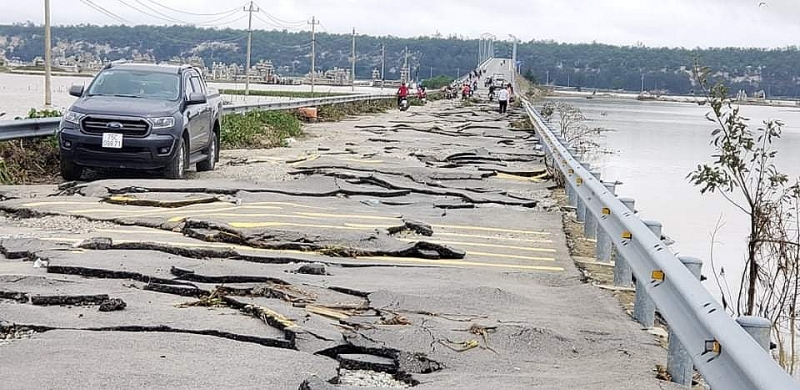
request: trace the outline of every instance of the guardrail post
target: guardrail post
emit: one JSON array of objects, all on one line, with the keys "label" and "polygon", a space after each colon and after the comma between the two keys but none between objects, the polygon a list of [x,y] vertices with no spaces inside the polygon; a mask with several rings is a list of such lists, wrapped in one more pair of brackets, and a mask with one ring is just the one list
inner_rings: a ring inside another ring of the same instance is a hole
[{"label": "guardrail post", "polygon": [[[588,239],[596,239],[597,233],[597,228],[598,224],[595,216],[592,211],[585,207],[584,237]],[[601,179],[601,174],[599,169],[595,168],[590,171],[591,176],[592,174],[599,182]],[[594,197],[600,194],[593,194]]]},{"label": "guardrail post", "polygon": [[[612,250],[612,243],[610,238],[606,232],[598,226],[596,228],[596,257],[598,261],[606,262],[610,262]],[[614,182],[604,182],[603,184],[612,195],[615,195],[616,183]]]},{"label": "guardrail post", "polygon": [[772,324],[768,319],[762,317],[752,316],[742,316],[736,319],[737,323],[764,349],[769,352],[770,344],[770,332]]},{"label": "guardrail post", "polygon": [[[584,201],[576,194],[576,220],[579,222],[585,222],[586,212],[586,206]],[[589,163],[582,160],[581,158],[580,162],[586,171],[590,171],[591,167]],[[576,192],[579,185],[578,182],[585,180],[576,174],[575,184],[576,186]]]},{"label": "guardrail post", "polygon": [[[574,190],[573,185],[574,185],[573,180],[568,174],[565,178],[565,189],[567,197],[568,204],[574,207],[577,206],[577,194]],[[573,147],[568,147],[567,150],[572,156],[576,156],[576,151]],[[579,155],[576,159],[576,160],[580,161]],[[555,160],[556,156],[553,156],[553,160]],[[573,173],[572,177],[576,176]]]},{"label": "guardrail post", "polygon": [[[655,315],[655,304],[649,296],[645,287],[649,280],[644,280],[636,279],[636,285],[634,309],[634,317],[639,323],[648,328],[654,327]],[[654,235],[660,239],[662,231],[662,223],[655,221],[647,221],[641,221],[651,230]]]},{"label": "guardrail post", "polygon": [[[694,367],[692,358],[681,342],[674,333],[670,325],[669,337],[667,367],[667,371],[670,375],[673,382],[688,386],[691,385],[694,373]],[[698,258],[687,256],[678,256],[678,258],[696,279],[700,280],[703,261]]]},{"label": "guardrail post", "polygon": [[[632,274],[632,270],[628,264],[626,259],[621,254],[617,252],[614,257],[615,258],[614,273],[614,285],[622,287],[631,287],[633,278]],[[635,212],[635,200],[631,198],[624,198],[618,198],[622,204],[628,208],[631,212]]]}]

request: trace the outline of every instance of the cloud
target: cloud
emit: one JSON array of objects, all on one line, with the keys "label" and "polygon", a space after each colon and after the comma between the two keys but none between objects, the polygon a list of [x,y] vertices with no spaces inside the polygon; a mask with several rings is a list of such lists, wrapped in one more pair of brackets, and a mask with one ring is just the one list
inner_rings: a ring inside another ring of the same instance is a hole
[{"label": "cloud", "polygon": [[[760,0],[613,0],[607,1],[585,0],[494,0],[490,2],[474,0],[409,0],[405,1],[325,0],[262,0],[259,4],[263,12],[253,20],[255,29],[272,29],[307,30],[310,26],[306,22],[313,15],[321,21],[320,32],[347,33],[354,27],[361,33],[375,35],[416,36],[431,35],[438,31],[445,35],[455,34],[475,38],[486,32],[492,33],[500,39],[508,39],[508,34],[513,34],[523,40],[546,39],[564,42],[592,42],[631,45],[641,41],[648,46],[690,47],[733,46],[782,47],[795,44],[796,37],[800,35],[800,7],[795,0],[766,0],[767,6],[759,6]],[[143,24],[175,24],[174,19],[202,24],[220,18],[209,25],[244,29],[248,24],[242,7],[247,3],[220,2],[216,0],[51,0],[53,24],[116,24],[120,22],[84,4],[91,1],[124,19]],[[24,22],[29,20],[39,23],[43,20],[43,7],[19,7],[14,1],[2,0],[0,4],[0,23]],[[173,12],[158,6],[156,2],[174,8],[196,13],[231,12],[221,16],[201,16]]]}]

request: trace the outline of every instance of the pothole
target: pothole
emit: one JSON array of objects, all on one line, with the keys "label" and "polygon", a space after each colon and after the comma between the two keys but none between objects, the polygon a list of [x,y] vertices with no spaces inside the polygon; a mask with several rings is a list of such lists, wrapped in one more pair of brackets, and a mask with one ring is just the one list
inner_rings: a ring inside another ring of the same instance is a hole
[{"label": "pothole", "polygon": [[369,370],[350,370],[341,368],[339,371],[338,384],[353,387],[384,388],[410,388],[412,385],[396,379],[393,375],[388,373]]},{"label": "pothole", "polygon": [[8,344],[14,340],[27,339],[31,338],[36,332],[32,329],[25,327],[14,326],[14,325],[9,326],[5,326],[0,325],[0,346]]}]

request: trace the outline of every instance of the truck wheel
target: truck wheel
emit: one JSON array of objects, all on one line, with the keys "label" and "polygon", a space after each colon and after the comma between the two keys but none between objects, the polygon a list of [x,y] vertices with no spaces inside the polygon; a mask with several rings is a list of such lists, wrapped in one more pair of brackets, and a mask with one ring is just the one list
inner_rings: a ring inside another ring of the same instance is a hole
[{"label": "truck wheel", "polygon": [[74,180],[80,180],[83,172],[83,167],[61,157],[60,162],[60,169],[62,178],[69,181]]},{"label": "truck wheel", "polygon": [[217,158],[219,147],[219,140],[217,134],[212,132],[212,141],[208,147],[204,152],[209,156],[206,160],[196,163],[198,173],[199,172],[212,171],[215,169],[215,165]]},{"label": "truck wheel", "polygon": [[178,145],[178,149],[175,155],[170,163],[165,167],[164,172],[166,178],[173,179],[183,179],[186,168],[187,154],[186,141],[182,138]]}]

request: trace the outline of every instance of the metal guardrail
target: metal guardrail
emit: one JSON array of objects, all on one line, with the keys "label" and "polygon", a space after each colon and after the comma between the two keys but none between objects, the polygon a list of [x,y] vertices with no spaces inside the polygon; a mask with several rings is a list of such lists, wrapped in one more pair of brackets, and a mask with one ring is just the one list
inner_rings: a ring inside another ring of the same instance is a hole
[{"label": "metal guardrail", "polygon": [[597,221],[598,231],[603,230],[612,241],[618,254],[626,260],[637,280],[637,294],[647,294],[693,361],[694,365],[712,389],[753,390],[800,389],[800,387],[744,329],[731,318],[696,278],[644,223],[574,157],[561,142],[550,127],[527,100],[520,97],[544,148],[564,177],[570,191],[574,191]]},{"label": "metal guardrail", "polygon": [[[222,114],[243,113],[254,110],[276,111],[333,104],[338,104],[391,98],[395,94],[359,94],[353,95],[306,99],[288,101],[244,104],[222,105]],[[6,141],[18,139],[44,137],[54,135],[58,128],[61,120],[60,116],[52,118],[0,121],[0,141]]]}]

